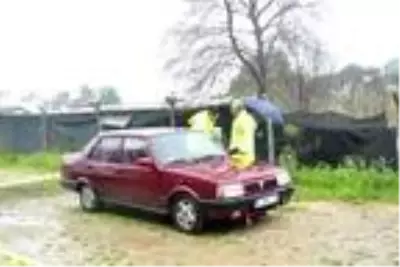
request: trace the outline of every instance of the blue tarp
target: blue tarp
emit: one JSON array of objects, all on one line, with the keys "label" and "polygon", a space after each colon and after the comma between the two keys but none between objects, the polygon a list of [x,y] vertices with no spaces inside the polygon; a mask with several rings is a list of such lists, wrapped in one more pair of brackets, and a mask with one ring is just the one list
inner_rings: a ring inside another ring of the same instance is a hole
[{"label": "blue tarp", "polygon": [[250,97],[244,98],[244,102],[245,106],[262,117],[267,121],[268,118],[270,118],[274,124],[283,124],[284,120],[283,119],[283,114],[281,109],[272,103],[266,98],[262,98],[254,96]]}]

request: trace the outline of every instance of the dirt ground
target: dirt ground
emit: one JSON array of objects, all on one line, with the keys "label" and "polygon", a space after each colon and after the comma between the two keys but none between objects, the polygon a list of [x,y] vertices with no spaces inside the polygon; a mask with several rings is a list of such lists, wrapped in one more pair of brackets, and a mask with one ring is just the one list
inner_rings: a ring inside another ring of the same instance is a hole
[{"label": "dirt ground", "polygon": [[292,204],[281,210],[273,212],[263,221],[251,227],[246,227],[229,223],[215,222],[207,227],[204,234],[197,236],[185,235],[174,230],[166,220],[135,211],[118,208],[110,208],[98,213],[83,213],[78,206],[77,198],[74,194],[64,192],[53,196],[28,197],[0,201],[0,244],[4,244],[8,249],[29,257],[44,265],[130,265],[135,264],[150,265],[185,265],[189,264],[202,265],[228,264],[259,265],[312,265],[316,264],[331,265],[398,265],[398,206],[378,204],[356,205],[341,203],[310,203]]}]

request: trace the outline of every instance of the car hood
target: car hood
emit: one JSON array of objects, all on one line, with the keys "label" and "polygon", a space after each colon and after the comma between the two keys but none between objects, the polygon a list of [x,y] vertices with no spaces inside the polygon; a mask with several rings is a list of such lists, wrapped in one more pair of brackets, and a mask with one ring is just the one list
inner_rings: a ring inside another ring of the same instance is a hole
[{"label": "car hood", "polygon": [[279,167],[261,163],[245,169],[237,169],[229,162],[223,161],[225,162],[209,162],[193,164],[186,164],[170,166],[165,168],[164,171],[166,173],[181,176],[192,177],[210,180],[223,183],[233,182],[240,181],[249,181],[259,179],[261,178],[266,179],[275,179],[275,174]]}]

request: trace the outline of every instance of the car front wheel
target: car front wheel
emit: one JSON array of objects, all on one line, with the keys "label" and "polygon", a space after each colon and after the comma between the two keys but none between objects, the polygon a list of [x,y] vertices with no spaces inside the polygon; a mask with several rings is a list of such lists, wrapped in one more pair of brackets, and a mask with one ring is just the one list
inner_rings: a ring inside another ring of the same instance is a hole
[{"label": "car front wheel", "polygon": [[80,205],[83,210],[88,211],[93,211],[99,208],[100,202],[97,195],[92,188],[88,185],[84,185],[80,188],[79,192],[80,200]]},{"label": "car front wheel", "polygon": [[172,215],[174,223],[178,229],[184,232],[191,233],[196,233],[201,231],[203,226],[203,217],[198,204],[194,199],[188,196],[184,196],[178,198],[174,203],[172,209]]}]

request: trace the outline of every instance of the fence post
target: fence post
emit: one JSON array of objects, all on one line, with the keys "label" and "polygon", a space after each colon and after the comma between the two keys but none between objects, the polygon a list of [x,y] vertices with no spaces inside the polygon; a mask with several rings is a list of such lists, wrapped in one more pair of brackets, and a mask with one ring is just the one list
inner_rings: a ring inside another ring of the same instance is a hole
[{"label": "fence post", "polygon": [[101,132],[102,128],[101,123],[101,115],[100,117],[101,109],[101,104],[100,100],[96,100],[94,101],[90,101],[89,104],[94,110],[95,117],[96,121],[97,134]]},{"label": "fence post", "polygon": [[48,132],[47,121],[47,112],[45,107],[41,107],[41,112],[42,130],[42,150],[46,151],[48,147],[48,135],[47,130]]},{"label": "fence post", "polygon": [[170,109],[170,125],[171,127],[175,127],[176,125],[175,116],[175,112],[176,104],[178,100],[176,96],[174,94],[170,94],[172,95],[166,97],[165,100],[168,105],[169,105]]},{"label": "fence post", "polygon": [[400,168],[400,125],[397,125],[396,130],[396,164],[397,168]]},{"label": "fence post", "polygon": [[102,129],[100,117],[100,101],[96,101],[94,104],[95,108],[95,112],[97,128],[97,133],[100,133]]},{"label": "fence post", "polygon": [[268,129],[267,128],[268,136],[268,162],[273,165],[274,163],[275,165],[275,146],[274,133],[273,124],[271,118],[268,118],[267,123],[268,121],[267,125]]}]

